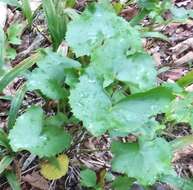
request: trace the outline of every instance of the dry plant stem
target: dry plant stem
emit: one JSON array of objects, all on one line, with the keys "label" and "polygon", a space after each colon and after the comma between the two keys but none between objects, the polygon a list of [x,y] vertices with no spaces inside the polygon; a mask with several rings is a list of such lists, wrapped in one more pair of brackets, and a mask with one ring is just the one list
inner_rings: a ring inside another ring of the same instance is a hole
[{"label": "dry plant stem", "polygon": [[175,61],[175,64],[178,65],[182,65],[191,61],[193,61],[193,52],[191,51],[192,52],[188,52],[187,54],[180,58]]},{"label": "dry plant stem", "polygon": [[187,50],[190,48],[192,48],[193,50],[193,38],[190,38],[182,42],[171,48],[171,50],[177,54],[175,55],[178,55]]},{"label": "dry plant stem", "polygon": [[[193,60],[193,38],[190,38],[182,42],[171,48],[171,49],[174,53],[173,57],[175,61],[175,64],[178,65],[182,65]],[[186,54],[180,58],[177,58],[180,54],[188,50],[189,49],[191,50]]]}]

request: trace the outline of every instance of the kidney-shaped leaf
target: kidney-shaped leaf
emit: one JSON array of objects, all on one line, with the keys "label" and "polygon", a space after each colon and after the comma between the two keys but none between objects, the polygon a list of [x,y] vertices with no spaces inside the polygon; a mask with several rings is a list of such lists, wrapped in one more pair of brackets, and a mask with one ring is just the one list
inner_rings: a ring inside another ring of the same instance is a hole
[{"label": "kidney-shaped leaf", "polygon": [[31,152],[31,153],[39,156],[40,157],[46,156],[47,157],[53,156],[61,152],[66,149],[70,146],[71,137],[68,133],[64,131],[64,129],[57,126],[49,125],[44,125],[44,123],[43,110],[39,107],[31,107],[22,115],[18,118],[14,127],[10,132],[9,134],[10,144],[12,148],[14,151],[27,150]]}]

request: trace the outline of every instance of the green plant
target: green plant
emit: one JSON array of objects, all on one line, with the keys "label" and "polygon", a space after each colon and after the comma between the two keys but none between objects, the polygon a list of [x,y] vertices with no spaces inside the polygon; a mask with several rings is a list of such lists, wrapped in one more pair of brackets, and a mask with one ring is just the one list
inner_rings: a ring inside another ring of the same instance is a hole
[{"label": "green plant", "polygon": [[64,12],[64,7],[65,9],[64,2],[61,0],[43,0],[43,6],[47,21],[48,25],[48,28],[52,39],[53,47],[54,51],[56,51],[58,47],[63,40],[65,36],[67,23],[68,19],[67,15]]},{"label": "green plant", "polygon": [[16,0],[0,0],[0,2],[6,3],[10,5],[19,7],[20,5],[18,1]]},{"label": "green plant", "polygon": [[86,170],[83,170],[80,172],[81,184],[86,187],[90,187],[95,188],[96,186],[97,181],[97,177],[95,173],[95,172],[89,169],[84,169]]},{"label": "green plant", "polygon": [[23,31],[24,26],[23,24],[15,23],[11,25],[7,30],[6,34],[6,38],[5,42],[6,48],[5,46],[6,50],[5,59],[12,60],[16,57],[17,53],[15,49],[15,48],[11,47],[14,45],[19,45],[21,44],[21,40],[20,38]]},{"label": "green plant", "polygon": [[[0,93],[17,75],[24,75],[27,81],[12,100],[8,123],[9,129],[7,133],[0,131],[0,144],[5,150],[2,160],[2,170],[9,180],[15,181],[15,177],[8,173],[7,167],[12,161],[16,153],[24,150],[45,159],[55,161],[54,157],[70,148],[72,140],[71,134],[63,127],[72,121],[72,113],[83,125],[91,135],[98,136],[108,133],[112,142],[111,151],[113,155],[112,164],[112,171],[121,174],[113,183],[113,189],[128,189],[134,181],[148,188],[158,181],[167,183],[184,190],[191,190],[193,184],[191,180],[179,178],[172,167],[172,156],[177,149],[193,142],[193,136],[183,139],[179,139],[169,142],[162,137],[162,133],[165,128],[166,121],[193,123],[192,116],[192,94],[185,92],[184,87],[193,82],[190,73],[175,84],[164,83],[158,86],[156,79],[158,73],[153,58],[143,49],[142,40],[144,33],[136,25],[141,18],[135,20],[130,23],[117,15],[109,1],[105,0],[90,4],[81,15],[75,17],[67,26],[66,40],[72,51],[69,54],[71,58],[62,56],[55,52],[65,35],[67,23],[62,12],[58,11],[62,6],[61,2],[57,3],[53,0],[43,0],[43,6],[47,16],[49,30],[52,38],[54,51],[47,49],[39,51],[7,73],[0,80]],[[54,100],[57,105],[57,113],[53,116],[46,116],[42,108],[38,106],[32,106],[24,113],[16,117],[26,90],[35,91],[47,100]],[[80,175],[82,185],[90,188],[101,189],[104,188],[98,183],[96,173],[87,169],[82,171]],[[158,0],[152,1],[138,1],[144,15],[152,11],[156,8],[160,11],[161,4],[157,5]],[[119,137],[127,137],[129,133],[137,137],[135,142],[122,142]],[[156,116],[161,113],[165,113],[164,121],[158,122]],[[24,72],[36,63],[36,67],[28,73]],[[66,165],[65,172],[59,172],[59,176],[66,172]],[[178,101],[176,97],[182,98]],[[69,160],[64,156],[65,160]]]},{"label": "green plant", "polygon": [[21,6],[24,15],[27,19],[29,25],[31,26],[32,24],[33,18],[33,14],[31,9],[29,0],[22,0],[22,8]]}]

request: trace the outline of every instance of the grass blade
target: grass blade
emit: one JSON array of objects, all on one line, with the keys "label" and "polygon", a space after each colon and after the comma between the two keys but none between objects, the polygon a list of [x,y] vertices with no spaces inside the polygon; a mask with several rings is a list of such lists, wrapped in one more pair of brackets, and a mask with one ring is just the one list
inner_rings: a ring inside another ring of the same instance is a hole
[{"label": "grass blade", "polygon": [[33,15],[30,5],[29,0],[22,0],[22,9],[23,13],[27,20],[29,25],[31,26],[32,24],[33,19]]},{"label": "grass blade", "polygon": [[156,38],[169,42],[169,38],[165,35],[159,32],[142,32],[142,37],[149,38]]},{"label": "grass blade", "polygon": [[60,0],[43,0],[43,9],[44,9],[48,25],[48,29],[52,39],[53,45],[53,49],[55,52],[63,40],[65,36],[67,25],[68,19],[66,15],[65,15],[63,11],[64,9],[63,2]]},{"label": "grass blade", "polygon": [[189,145],[193,144],[193,135],[187,135],[189,136],[180,137],[170,142],[171,146],[173,150],[173,151],[177,151],[184,148],[185,147]]},{"label": "grass blade", "polygon": [[6,148],[10,149],[9,142],[8,137],[7,139],[7,134],[3,131],[4,130],[0,128],[0,146],[2,146]]},{"label": "grass blade", "polygon": [[11,171],[7,171],[5,174],[6,177],[12,189],[13,190],[21,190],[19,183],[15,174]]},{"label": "grass blade", "polygon": [[26,87],[25,85],[21,87],[17,92],[14,98],[12,99],[11,106],[8,116],[8,128],[9,130],[14,126],[17,115],[23,100],[26,92]]},{"label": "grass blade", "polygon": [[0,69],[1,69],[4,63],[4,56],[5,42],[5,35],[2,27],[0,27]]},{"label": "grass blade", "polygon": [[177,81],[178,85],[182,86],[183,87],[187,87],[187,86],[192,84],[193,82],[193,70],[189,72],[184,76],[182,77]]},{"label": "grass blade", "polygon": [[0,162],[0,175],[3,171],[4,172],[5,169],[10,165],[13,160],[13,158],[9,156],[4,156]]},{"label": "grass blade", "polygon": [[10,100],[12,100],[12,96],[0,96],[0,100],[12,101]]},{"label": "grass blade", "polygon": [[13,79],[21,74],[35,64],[43,55],[41,52],[39,52],[29,57],[23,61],[7,73],[4,75],[0,81],[0,92],[4,91],[3,90]]}]

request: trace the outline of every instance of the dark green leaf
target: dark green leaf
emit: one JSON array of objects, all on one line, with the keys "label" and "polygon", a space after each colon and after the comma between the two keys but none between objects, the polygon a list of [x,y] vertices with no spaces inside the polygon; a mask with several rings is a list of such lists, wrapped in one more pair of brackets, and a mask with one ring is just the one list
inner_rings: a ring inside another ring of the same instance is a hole
[{"label": "dark green leaf", "polygon": [[86,187],[95,187],[96,185],[96,180],[97,180],[95,172],[89,169],[85,169],[87,170],[83,170],[80,172],[81,184]]},{"label": "dark green leaf", "polygon": [[136,181],[134,179],[130,178],[129,178],[126,176],[120,176],[118,177],[113,181],[112,186],[114,190],[129,190],[127,189],[131,188],[132,184]]}]

